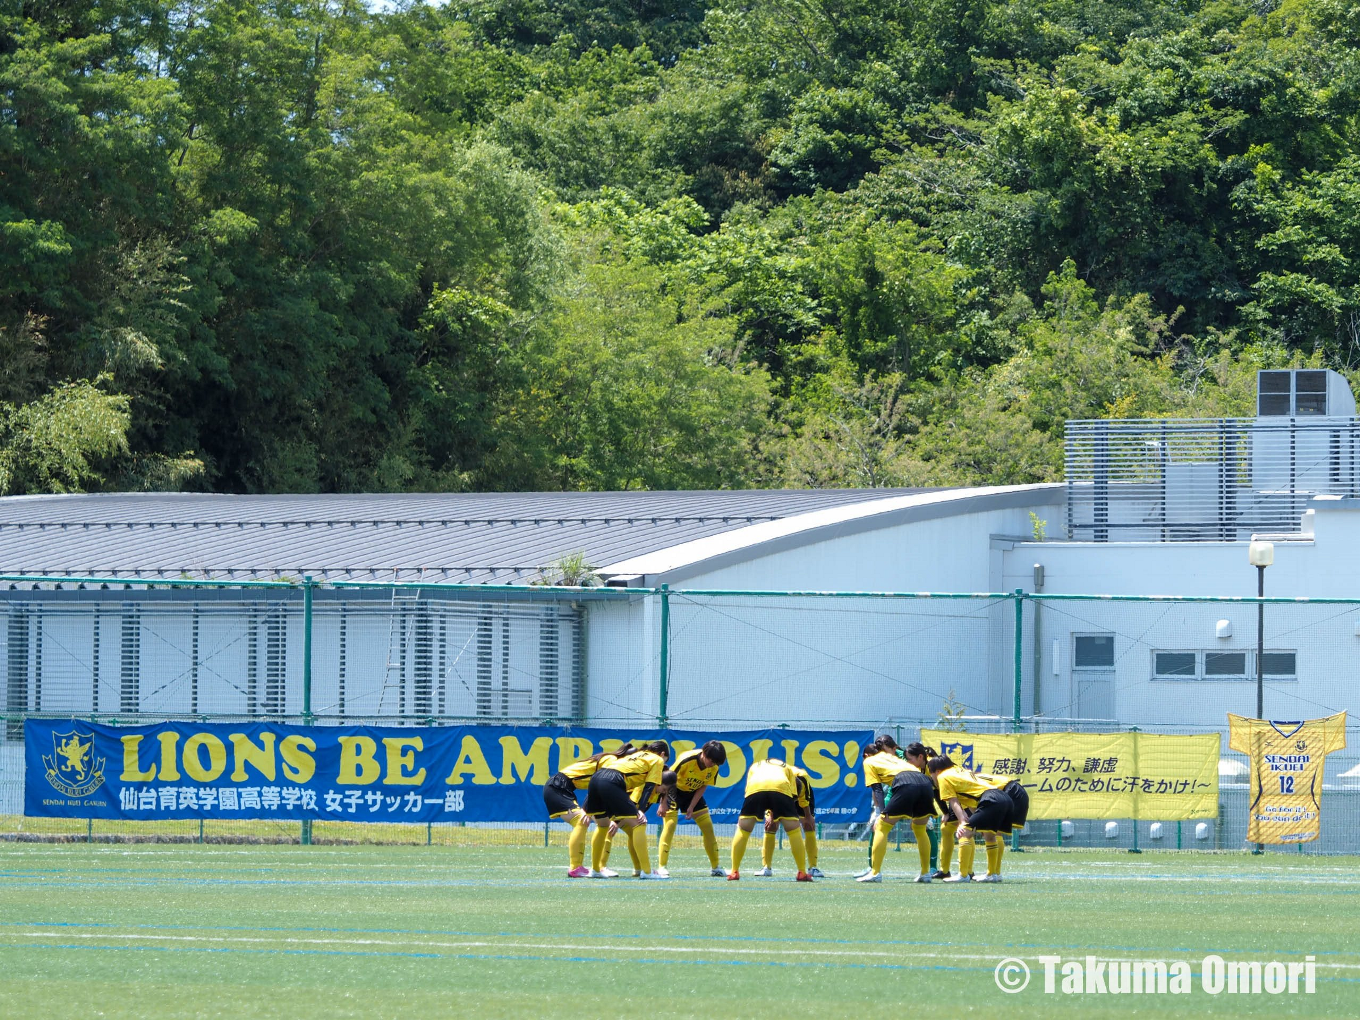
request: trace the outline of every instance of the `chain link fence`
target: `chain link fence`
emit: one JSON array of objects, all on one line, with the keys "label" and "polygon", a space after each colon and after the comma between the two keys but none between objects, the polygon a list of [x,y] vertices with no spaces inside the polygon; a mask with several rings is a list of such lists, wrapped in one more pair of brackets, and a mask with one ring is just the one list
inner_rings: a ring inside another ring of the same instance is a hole
[{"label": "chain link fence", "polygon": [[[1246,757],[1228,749],[1226,712],[1254,716],[1259,686],[1267,719],[1309,719],[1350,708],[1360,634],[1360,600],[1149,598],[1025,594],[747,592],[389,584],[130,582],[72,578],[5,578],[0,594],[0,685],[5,697],[0,739],[0,839],[298,841],[297,821],[77,821],[23,817],[23,720],[32,716],[130,724],[175,720],[395,725],[526,725],[673,728],[714,732],[764,726],[889,732],[903,745],[927,727],[986,732],[1092,732],[1223,733],[1218,819],[1198,822],[1035,820],[1020,845],[1136,849],[1239,850],[1245,845],[1248,792]],[[533,823],[396,825],[316,821],[311,841],[555,845],[565,841],[566,827]],[[1360,740],[1350,731],[1347,749],[1325,759],[1322,839],[1286,852],[1337,853],[1360,850]],[[829,838],[860,839],[863,825],[827,826]],[[679,846],[694,838],[682,825]]]}]

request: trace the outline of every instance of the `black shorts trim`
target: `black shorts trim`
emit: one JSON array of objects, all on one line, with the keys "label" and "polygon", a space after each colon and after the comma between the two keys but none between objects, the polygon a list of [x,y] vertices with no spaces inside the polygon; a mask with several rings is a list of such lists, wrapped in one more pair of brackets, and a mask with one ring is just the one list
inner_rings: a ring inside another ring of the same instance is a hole
[{"label": "black shorts trim", "polygon": [[998,790],[988,790],[982,794],[976,807],[970,815],[968,824],[975,830],[1007,833],[1011,832],[1014,803],[1008,795]]},{"label": "black shorts trim", "polygon": [[709,810],[702,792],[695,802],[694,795],[696,791],[685,791],[677,789],[674,795],[674,805],[682,815],[688,811],[693,803],[693,810],[695,814]]},{"label": "black shorts trim", "polygon": [[639,807],[629,797],[623,774],[611,769],[604,769],[596,772],[588,784],[585,811],[593,817],[623,818],[636,816]]},{"label": "black shorts trim", "polygon": [[904,771],[895,777],[891,789],[891,793],[884,810],[884,817],[906,817],[917,818],[934,814],[934,785],[928,777],[921,773]]},{"label": "black shorts trim", "polygon": [[550,818],[555,818],[579,808],[574,785],[570,779],[559,772],[551,778],[545,786],[543,795],[545,804]]},{"label": "black shorts trim", "polygon": [[1013,828],[1022,828],[1026,825],[1029,806],[1029,798],[1028,791],[1017,781],[1013,780],[1004,787],[1003,791],[1011,800],[1013,804],[1013,812],[1011,822]]},{"label": "black shorts trim", "polygon": [[770,811],[776,821],[784,819],[797,819],[802,817],[803,813],[793,798],[786,794],[775,791],[763,791],[747,795],[744,800],[740,813],[742,817],[764,818],[766,811]]}]

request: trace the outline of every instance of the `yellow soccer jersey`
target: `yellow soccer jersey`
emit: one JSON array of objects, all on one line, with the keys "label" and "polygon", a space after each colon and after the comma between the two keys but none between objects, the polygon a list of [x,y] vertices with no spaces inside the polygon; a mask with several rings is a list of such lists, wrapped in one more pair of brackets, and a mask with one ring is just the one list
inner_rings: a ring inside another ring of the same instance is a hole
[{"label": "yellow soccer jersey", "polygon": [[676,789],[690,793],[713,783],[719,772],[720,766],[714,765],[706,769],[700,767],[699,760],[701,749],[694,749],[680,754],[674,766],[677,778]]},{"label": "yellow soccer jersey", "polygon": [[763,792],[777,792],[796,799],[797,793],[794,776],[789,766],[779,759],[767,758],[752,764],[747,771],[745,790],[747,796]]},{"label": "yellow soccer jersey", "polygon": [[560,771],[569,778],[577,789],[583,789],[587,787],[590,779],[597,770],[599,765],[598,761],[587,758],[572,763],[564,767]]},{"label": "yellow soccer jersey", "polygon": [[619,758],[609,755],[600,759],[600,768],[616,770],[624,776],[625,786],[630,792],[647,783],[660,784],[665,763],[660,756],[651,752],[642,751]]},{"label": "yellow soccer jersey", "polygon": [[788,770],[793,774],[797,793],[795,799],[798,806],[803,809],[807,808],[811,801],[811,783],[809,774],[804,770],[795,766],[788,766]]},{"label": "yellow soccer jersey", "polygon": [[970,771],[956,766],[937,773],[936,778],[940,800],[946,803],[952,797],[956,798],[964,808],[975,808],[983,794],[990,790],[1001,790],[1010,779]]},{"label": "yellow soccer jersey", "polygon": [[863,763],[866,785],[881,784],[890,788],[895,777],[902,772],[920,772],[917,768],[903,759],[889,752],[882,751],[865,759]]},{"label": "yellow soccer jersey", "polygon": [[1249,755],[1251,762],[1251,802],[1247,841],[1265,844],[1303,843],[1318,839],[1320,834],[1320,804],[1325,756],[1346,747],[1345,723],[1347,715],[1343,712],[1325,718],[1296,722],[1267,721],[1229,714],[1230,748]]}]

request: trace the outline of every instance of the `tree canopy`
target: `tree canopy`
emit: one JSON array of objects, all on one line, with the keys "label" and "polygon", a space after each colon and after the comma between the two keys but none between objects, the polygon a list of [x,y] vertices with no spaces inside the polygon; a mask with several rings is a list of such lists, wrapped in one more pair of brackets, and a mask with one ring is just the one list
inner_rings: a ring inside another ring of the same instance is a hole
[{"label": "tree canopy", "polygon": [[356,0],[21,0],[0,10],[0,494],[130,488],[235,491],[423,491],[1010,483],[1058,478],[1064,418],[1250,414],[1257,368],[1308,363],[1354,373],[1360,354],[1360,19],[1343,0],[741,0],[456,0],[369,8]]}]

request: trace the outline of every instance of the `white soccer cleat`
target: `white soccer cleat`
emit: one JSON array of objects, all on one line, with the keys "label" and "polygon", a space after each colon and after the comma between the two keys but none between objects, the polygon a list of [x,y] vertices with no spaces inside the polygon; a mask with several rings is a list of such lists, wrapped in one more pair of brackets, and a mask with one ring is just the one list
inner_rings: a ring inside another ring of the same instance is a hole
[{"label": "white soccer cleat", "polygon": [[971,875],[955,874],[941,880],[945,883],[964,883],[973,881],[972,876]]},{"label": "white soccer cleat", "polygon": [[591,869],[587,877],[593,879],[603,879],[608,877],[604,872]]},{"label": "white soccer cleat", "polygon": [[603,867],[599,873],[599,877],[608,878],[613,878],[618,877],[619,872],[607,867]]},{"label": "white soccer cleat", "polygon": [[999,874],[988,874],[975,880],[980,883],[1002,883],[1002,876]]},{"label": "white soccer cleat", "polygon": [[661,878],[670,878],[670,873],[666,867],[658,866],[655,870],[655,875]]},{"label": "white soccer cleat", "polygon": [[817,867],[810,867],[808,873],[812,878],[817,879],[826,878],[825,874]]},{"label": "white soccer cleat", "polygon": [[882,883],[882,878],[881,874],[869,872],[856,878],[856,882],[867,883]]},{"label": "white soccer cleat", "polygon": [[857,880],[872,873],[872,869],[867,867],[856,873],[853,877]]},{"label": "white soccer cleat", "polygon": [[914,880],[915,883],[922,884],[927,884],[931,883],[932,879],[931,875],[927,873],[924,873],[917,876]]},{"label": "white soccer cleat", "polygon": [[645,873],[640,873],[638,877],[643,880],[668,880],[670,876],[667,874],[662,874],[658,872],[643,872]]},{"label": "white soccer cleat", "polygon": [[722,867],[712,867],[710,873],[711,877],[726,877],[727,873]]},{"label": "white soccer cleat", "polygon": [[771,867],[765,867],[754,873],[754,877],[773,877],[774,873]]}]

